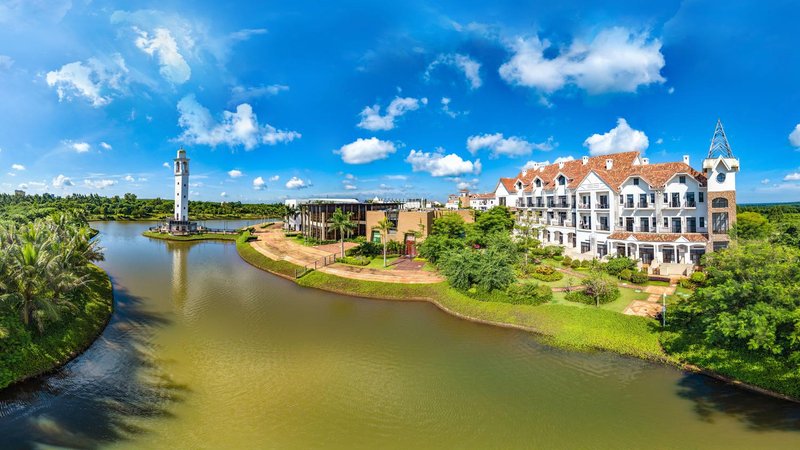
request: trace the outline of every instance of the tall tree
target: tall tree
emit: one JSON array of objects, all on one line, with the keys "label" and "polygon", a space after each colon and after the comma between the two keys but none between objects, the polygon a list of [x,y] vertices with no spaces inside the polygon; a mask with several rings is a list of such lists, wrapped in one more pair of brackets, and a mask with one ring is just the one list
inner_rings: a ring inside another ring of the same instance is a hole
[{"label": "tall tree", "polygon": [[345,257],[344,242],[345,233],[348,233],[354,229],[356,225],[351,219],[351,212],[344,213],[341,208],[337,208],[331,216],[331,226],[339,235],[341,246],[341,256]]},{"label": "tall tree", "polygon": [[381,232],[383,248],[383,253],[384,267],[388,266],[387,265],[387,252],[388,236],[390,231],[394,226],[392,222],[388,220],[385,216],[378,224],[375,228]]}]

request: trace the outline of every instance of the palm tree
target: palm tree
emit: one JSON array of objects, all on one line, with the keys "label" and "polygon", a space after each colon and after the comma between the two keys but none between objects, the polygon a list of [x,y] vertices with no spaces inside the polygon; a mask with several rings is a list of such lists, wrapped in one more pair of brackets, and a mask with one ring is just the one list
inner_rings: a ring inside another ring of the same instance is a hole
[{"label": "palm tree", "polygon": [[352,231],[356,225],[351,219],[351,212],[344,213],[341,208],[337,208],[331,216],[331,227],[339,233],[341,245],[341,256],[345,257],[344,240],[345,233]]},{"label": "palm tree", "polygon": [[292,205],[284,205],[283,210],[284,208],[284,217],[285,219],[284,228],[288,228],[289,226],[289,220],[297,215],[298,211],[298,208]]},{"label": "palm tree", "polygon": [[393,222],[389,221],[387,217],[385,217],[373,228],[380,231],[382,236],[383,248],[383,253],[384,267],[388,266],[387,265],[387,256],[386,258],[387,251],[388,235],[390,231],[393,227]]}]

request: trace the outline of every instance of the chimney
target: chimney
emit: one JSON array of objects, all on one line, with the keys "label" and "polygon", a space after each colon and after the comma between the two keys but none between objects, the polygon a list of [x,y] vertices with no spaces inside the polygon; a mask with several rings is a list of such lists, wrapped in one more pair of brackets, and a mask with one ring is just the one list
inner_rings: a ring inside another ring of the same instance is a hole
[{"label": "chimney", "polygon": [[613,159],[609,159],[611,158],[607,159],[606,160],[605,165],[605,169],[607,170],[611,170],[613,167]]},{"label": "chimney", "polygon": [[690,165],[690,159],[689,155],[683,155],[683,161],[686,165]]},{"label": "chimney", "polygon": [[641,159],[641,164],[644,165],[648,165],[649,163],[649,158],[644,157],[642,158]]},{"label": "chimney", "polygon": [[584,165],[588,164],[589,157],[587,156],[583,156],[582,159],[582,164]]},{"label": "chimney", "polygon": [[527,174],[527,170],[523,170],[522,172],[522,176],[525,177]]},{"label": "chimney", "polygon": [[563,169],[564,167],[564,162],[559,162],[559,169]]}]

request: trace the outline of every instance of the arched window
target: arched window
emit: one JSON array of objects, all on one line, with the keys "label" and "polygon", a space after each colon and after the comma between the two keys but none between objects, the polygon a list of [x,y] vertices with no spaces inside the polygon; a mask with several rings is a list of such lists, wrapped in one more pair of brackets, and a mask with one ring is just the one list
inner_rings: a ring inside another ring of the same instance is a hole
[{"label": "arched window", "polygon": [[558,177],[558,184],[561,185],[565,185],[566,180],[564,176],[562,175]]},{"label": "arched window", "polygon": [[536,187],[541,187],[541,181],[540,179],[536,179],[535,181]]},{"label": "arched window", "polygon": [[712,207],[715,208],[727,208],[728,206],[728,200],[725,198],[716,198],[712,200]]}]

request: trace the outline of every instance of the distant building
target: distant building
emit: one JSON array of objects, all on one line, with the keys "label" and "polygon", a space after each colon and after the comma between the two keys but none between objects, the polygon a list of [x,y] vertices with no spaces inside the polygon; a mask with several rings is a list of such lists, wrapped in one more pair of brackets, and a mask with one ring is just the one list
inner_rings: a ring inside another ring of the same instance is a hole
[{"label": "distant building", "polygon": [[497,205],[497,199],[493,193],[485,193],[483,194],[471,194],[469,198],[469,207],[475,210],[482,211],[486,211],[492,208]]},{"label": "distant building", "polygon": [[23,190],[15,190],[14,193],[15,196],[20,197],[24,197],[26,194],[27,193]]},{"label": "distant building", "polygon": [[338,209],[351,214],[350,218],[356,226],[352,234],[356,236],[367,236],[366,216],[368,211],[392,209],[398,209],[402,203],[396,202],[360,202],[355,199],[325,199],[315,199],[295,200],[298,212],[293,222],[296,231],[300,231],[305,236],[320,240],[335,240],[339,238],[338,234],[330,225],[330,219],[333,213]]},{"label": "distant building", "polygon": [[446,209],[412,210],[387,209],[385,210],[374,210],[366,212],[366,228],[369,233],[368,237],[371,242],[381,243],[383,238],[380,230],[376,229],[378,223],[385,218],[393,225],[388,234],[388,239],[403,243],[403,255],[413,257],[417,256],[417,245],[423,241],[430,233],[435,219],[446,214],[459,214],[468,224],[474,221],[472,211],[466,210],[451,211]]},{"label": "distant building", "polygon": [[403,203],[402,208],[407,210],[432,208],[434,203],[424,198],[414,198],[412,199],[408,199]]}]

